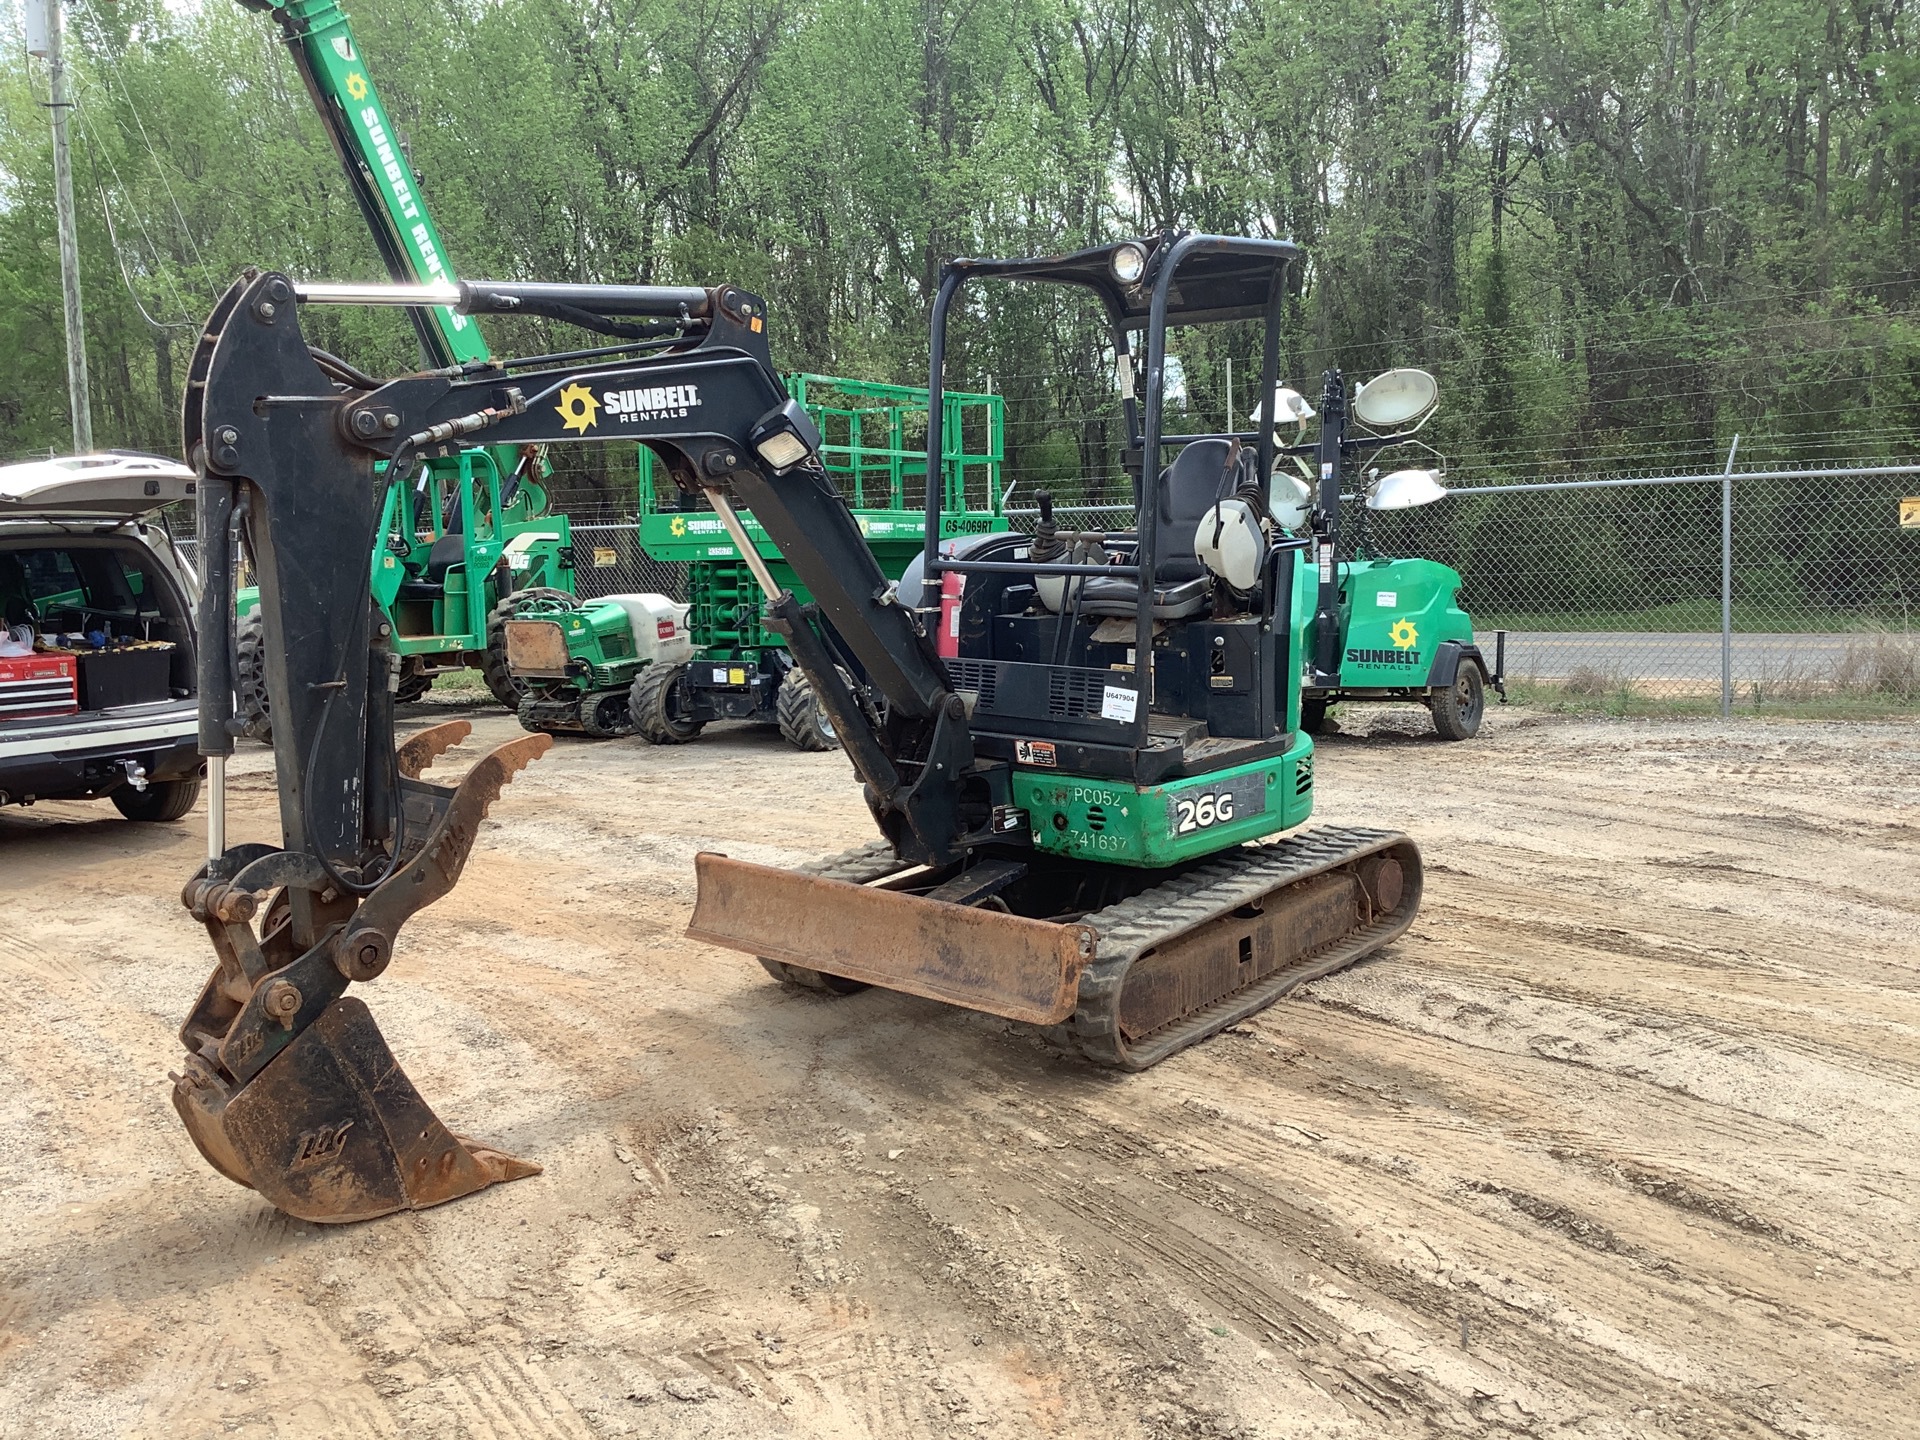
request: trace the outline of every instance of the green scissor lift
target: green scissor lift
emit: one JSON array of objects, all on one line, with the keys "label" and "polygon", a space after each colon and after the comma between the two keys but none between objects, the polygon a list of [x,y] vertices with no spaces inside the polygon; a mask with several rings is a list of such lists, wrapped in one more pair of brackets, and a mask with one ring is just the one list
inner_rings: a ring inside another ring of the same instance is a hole
[{"label": "green scissor lift", "polygon": [[[654,744],[688,743],[713,719],[771,722],[798,748],[817,750],[835,745],[833,731],[779,635],[763,625],[760,587],[721,523],[700,497],[683,496],[661,473],[643,446],[639,466],[639,544],[649,558],[686,565],[687,602],[668,616],[665,597],[618,597],[570,606],[531,599],[517,607],[507,633],[517,679],[530,688],[520,713],[527,728],[575,730],[594,735],[635,731]],[[799,373],[785,382],[822,430],[822,462],[838,484],[885,573],[895,577],[923,547],[927,389]],[[1000,482],[1004,452],[1004,401],[995,394],[948,393],[944,398],[942,539],[1007,530]],[[792,588],[803,604],[811,597],[749,512],[740,518],[777,583]],[[683,625],[692,650],[669,651],[632,625],[634,615],[657,624],[660,641],[671,641],[670,627]],[[626,724],[612,725],[607,708],[626,698]],[[641,611],[638,600],[659,602]]]}]

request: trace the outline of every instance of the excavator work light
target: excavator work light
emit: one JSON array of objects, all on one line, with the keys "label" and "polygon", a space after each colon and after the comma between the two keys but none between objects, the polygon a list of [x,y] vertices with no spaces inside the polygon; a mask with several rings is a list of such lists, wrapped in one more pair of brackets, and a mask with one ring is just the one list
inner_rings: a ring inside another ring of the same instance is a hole
[{"label": "excavator work light", "polygon": [[749,442],[765,463],[778,473],[788,470],[817,452],[821,441],[816,425],[798,402],[788,399],[756,423],[749,434]]},{"label": "excavator work light", "polygon": [[1139,283],[1145,271],[1147,260],[1145,249],[1135,244],[1124,244],[1114,250],[1110,263],[1113,276],[1123,284],[1131,286]]}]

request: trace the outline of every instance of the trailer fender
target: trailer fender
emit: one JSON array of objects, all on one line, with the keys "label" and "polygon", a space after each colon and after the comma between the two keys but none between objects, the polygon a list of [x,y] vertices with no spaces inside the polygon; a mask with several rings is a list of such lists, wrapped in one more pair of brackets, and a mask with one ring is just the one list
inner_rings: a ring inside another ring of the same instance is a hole
[{"label": "trailer fender", "polygon": [[1426,683],[1429,689],[1442,690],[1451,688],[1455,682],[1459,665],[1463,658],[1470,660],[1478,665],[1484,678],[1490,678],[1494,673],[1477,645],[1450,640],[1443,642],[1437,647]]}]

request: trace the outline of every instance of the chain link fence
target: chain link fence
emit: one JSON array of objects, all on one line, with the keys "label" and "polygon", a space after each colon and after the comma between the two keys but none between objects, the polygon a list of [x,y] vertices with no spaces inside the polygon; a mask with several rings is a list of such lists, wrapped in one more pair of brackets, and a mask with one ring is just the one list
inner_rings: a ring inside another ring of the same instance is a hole
[{"label": "chain link fence", "polygon": [[1462,488],[1424,509],[1368,516],[1369,539],[1378,553],[1424,556],[1452,566],[1463,576],[1463,599],[1480,630],[1506,629],[1509,674],[1523,686],[1587,699],[1717,700],[1723,710],[1815,703],[1920,709],[1920,530],[1900,528],[1901,501],[1920,465],[1758,471]]},{"label": "chain link fence", "polygon": [[571,527],[574,548],[576,593],[586,600],[617,594],[658,593],[683,601],[688,599],[686,563],[657,561],[640,548],[636,518],[575,522]]},{"label": "chain link fence", "polygon": [[[1462,577],[1461,598],[1482,636],[1505,629],[1507,674],[1522,696],[1602,702],[1717,703],[1724,709],[1810,704],[1920,710],[1920,529],[1900,527],[1901,499],[1920,487],[1920,464],[1610,478],[1464,487],[1421,509],[1373,514],[1353,499],[1342,516],[1346,548],[1376,555],[1426,558],[1452,566]],[[1085,529],[1131,527],[1130,507],[1056,507],[1059,523]],[[1037,511],[1009,510],[1014,526],[1031,531]]]},{"label": "chain link fence", "polygon": [[[1372,514],[1354,501],[1343,518],[1347,544],[1378,555],[1428,558],[1451,566],[1462,575],[1462,598],[1486,647],[1490,631],[1506,630],[1507,677],[1519,696],[1624,706],[1631,702],[1748,709],[1807,705],[1920,710],[1920,529],[1899,527],[1901,496],[1920,490],[1920,464],[1472,486],[1422,509]],[[584,599],[646,591],[687,598],[686,565],[653,560],[639,546],[635,518],[601,505],[573,520],[577,590]],[[1132,507],[1059,506],[1055,513],[1064,526],[1122,530],[1133,526]],[[1015,529],[1031,532],[1038,512],[1017,506],[1006,513]]]}]

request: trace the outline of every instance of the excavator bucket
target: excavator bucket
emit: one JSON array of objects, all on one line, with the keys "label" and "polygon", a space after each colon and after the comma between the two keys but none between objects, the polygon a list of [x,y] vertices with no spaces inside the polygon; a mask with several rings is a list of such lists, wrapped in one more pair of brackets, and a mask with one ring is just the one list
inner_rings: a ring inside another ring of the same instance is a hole
[{"label": "excavator bucket", "polygon": [[[418,771],[468,733],[466,722],[451,722],[414,736],[398,751],[407,804],[425,823],[424,836],[363,899],[344,894],[313,857],[303,852],[244,845],[226,854],[234,878],[218,883],[197,875],[182,898],[207,927],[221,960],[181,1033],[190,1055],[175,1082],[173,1101],[200,1153],[218,1170],[300,1220],[342,1224],[439,1204],[503,1181],[539,1173],[541,1167],[457,1135],[441,1122],[407,1077],[363,1002],[343,994],[349,981],[373,979],[384,969],[402,921],[450,890],[458,878],[487,809],[513,774],[550,747],[552,737],[529,734],[493,751],[451,789],[418,781]],[[307,910],[306,931],[317,940],[295,955],[295,903]]]},{"label": "excavator bucket", "polygon": [[437,1205],[502,1181],[540,1173],[540,1166],[469,1141],[449,1131],[424,1101],[393,1056],[364,1003],[355,998],[338,998],[258,1075],[236,1091],[196,1057],[175,1090],[174,1102],[203,1156],[229,1177],[260,1192],[270,1203],[298,1218],[318,1223],[343,1223]]}]

